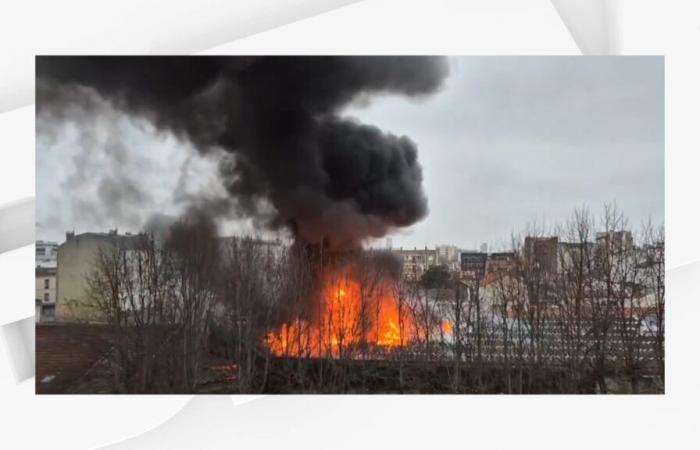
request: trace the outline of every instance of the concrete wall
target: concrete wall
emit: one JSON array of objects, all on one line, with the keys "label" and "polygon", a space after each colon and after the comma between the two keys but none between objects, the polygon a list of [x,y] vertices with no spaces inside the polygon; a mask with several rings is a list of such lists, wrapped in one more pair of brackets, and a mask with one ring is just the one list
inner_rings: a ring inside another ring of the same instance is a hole
[{"label": "concrete wall", "polygon": [[99,315],[87,295],[87,279],[94,270],[99,249],[104,246],[110,247],[110,238],[92,233],[69,237],[67,241],[59,246],[58,253],[57,286],[56,321],[99,321]]}]

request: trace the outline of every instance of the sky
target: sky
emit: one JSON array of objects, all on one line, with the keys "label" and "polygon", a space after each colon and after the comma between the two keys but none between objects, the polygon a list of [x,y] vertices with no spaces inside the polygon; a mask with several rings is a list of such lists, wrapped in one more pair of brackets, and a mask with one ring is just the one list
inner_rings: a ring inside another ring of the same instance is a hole
[{"label": "sky", "polygon": [[[647,220],[662,225],[664,217],[664,66],[662,57],[517,57],[449,57],[449,75],[440,91],[418,98],[389,94],[360,99],[346,107],[340,114],[397,135],[407,135],[416,144],[423,171],[423,186],[428,202],[428,214],[415,225],[389,232],[394,246],[407,248],[451,244],[467,249],[477,248],[484,241],[493,250],[503,248],[512,235],[534,221],[548,227],[566,220],[576,208],[587,206],[593,214],[601,214],[604,204],[615,202],[636,226]],[[95,95],[91,101],[99,105],[100,115],[78,111],[81,120],[65,121],[59,116],[40,113],[37,117],[37,239],[63,241],[65,231],[105,231],[113,227],[123,231],[137,231],[155,214],[171,215],[181,213],[186,199],[202,195],[226,196],[218,177],[217,152],[201,154],[189,144],[139,118],[115,109],[108,101]],[[254,221],[244,218],[221,225],[223,234],[261,232]],[[99,199],[112,198],[108,207]]]}]

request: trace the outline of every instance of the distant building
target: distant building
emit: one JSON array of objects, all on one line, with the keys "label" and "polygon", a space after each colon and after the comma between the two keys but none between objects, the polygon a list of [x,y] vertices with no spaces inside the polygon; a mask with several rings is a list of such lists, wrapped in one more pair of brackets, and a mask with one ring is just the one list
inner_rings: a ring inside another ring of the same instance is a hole
[{"label": "distant building", "polygon": [[480,252],[484,253],[488,253],[488,244],[486,243],[482,243],[480,247]]},{"label": "distant building", "polygon": [[594,256],[594,244],[591,242],[577,242],[573,243],[567,242],[559,242],[559,260],[558,267],[560,271],[564,269],[571,270],[576,270],[580,264],[588,265]]},{"label": "distant building", "polygon": [[437,245],[436,248],[438,263],[446,266],[452,270],[457,270],[459,266],[459,259],[460,249],[453,245]]},{"label": "distant building", "polygon": [[598,247],[609,245],[614,251],[619,251],[631,249],[634,244],[632,233],[630,231],[620,230],[621,231],[605,232],[600,232],[596,233],[596,240],[595,245]]},{"label": "distant building", "polygon": [[37,321],[52,321],[55,317],[55,310],[57,290],[56,267],[43,267],[37,266],[35,270],[35,297],[38,314]]},{"label": "distant building", "polygon": [[472,278],[481,279],[485,275],[488,258],[488,254],[481,252],[460,252],[460,268],[464,276],[468,278]]},{"label": "distant building", "polygon": [[635,250],[633,238],[631,231],[619,230],[621,231],[603,232],[596,233],[594,248],[594,256],[595,266],[601,275],[605,273],[618,262],[630,257]]},{"label": "distant building", "polygon": [[523,256],[528,260],[535,263],[537,267],[546,272],[551,273],[555,273],[558,268],[558,237],[539,237],[527,236],[524,241]]},{"label": "distant building", "polygon": [[51,242],[39,240],[35,245],[35,263],[37,267],[56,267],[58,246],[57,242]]},{"label": "distant building", "polygon": [[282,240],[276,239],[271,240],[258,238],[249,238],[234,236],[227,236],[223,237],[219,237],[218,240],[222,256],[225,257],[233,246],[245,246],[252,245],[257,250],[264,254],[269,254],[275,260],[279,260],[284,254],[284,250],[289,247]]},{"label": "distant building", "polygon": [[52,321],[55,316],[57,255],[58,243],[40,240],[35,243],[35,317],[36,322]]},{"label": "distant building", "polygon": [[432,250],[427,248],[421,249],[414,248],[413,250],[407,250],[401,249],[392,251],[401,258],[403,274],[407,279],[415,280],[420,279],[425,272],[431,267],[439,264],[438,250]]},{"label": "distant building", "polygon": [[94,270],[98,254],[101,248],[134,247],[145,235],[137,234],[119,235],[115,229],[107,233],[96,233],[90,232],[77,235],[73,233],[66,233],[66,241],[58,247],[56,281],[57,285],[56,304],[56,320],[63,321],[99,321],[101,318],[86,294],[87,288],[87,281]]},{"label": "distant building", "polygon": [[55,304],[56,300],[56,268],[49,268],[37,267],[35,270],[35,284],[36,298],[41,299],[43,304]]},{"label": "distant building", "polygon": [[487,268],[487,272],[492,273],[496,272],[501,273],[506,272],[511,270],[515,267],[516,261],[516,256],[515,252],[495,252],[488,255]]}]

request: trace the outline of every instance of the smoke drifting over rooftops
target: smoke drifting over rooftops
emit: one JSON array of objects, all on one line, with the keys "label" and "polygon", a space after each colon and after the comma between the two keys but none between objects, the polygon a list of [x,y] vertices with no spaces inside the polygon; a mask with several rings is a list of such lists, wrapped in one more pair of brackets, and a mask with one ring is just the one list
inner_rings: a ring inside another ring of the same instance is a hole
[{"label": "smoke drifting over rooftops", "polygon": [[229,203],[200,201],[195,207],[213,217],[221,216],[229,208],[236,208],[238,214],[263,220],[270,228],[289,228],[297,238],[310,243],[325,242],[336,248],[356,247],[365,238],[382,236],[393,228],[409,226],[427,215],[427,202],[422,185],[422,172],[415,145],[407,136],[396,136],[340,116],[341,109],[353,101],[364,100],[378,94],[394,94],[421,98],[439,90],[448,73],[447,60],[439,57],[404,56],[400,57],[37,57],[37,113],[48,112],[59,118],[70,114],[72,102],[81,101],[81,97],[65,94],[78,86],[92,88],[119,110],[148,120],[157,128],[189,142],[202,154],[222,150],[229,154],[219,162],[219,176],[230,196]]}]

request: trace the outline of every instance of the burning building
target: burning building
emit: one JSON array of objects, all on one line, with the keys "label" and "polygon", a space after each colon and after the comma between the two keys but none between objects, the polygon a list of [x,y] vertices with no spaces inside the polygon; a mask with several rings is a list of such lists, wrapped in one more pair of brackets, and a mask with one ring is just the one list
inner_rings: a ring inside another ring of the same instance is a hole
[{"label": "burning building", "polygon": [[313,290],[315,310],[305,318],[295,318],[268,332],[264,341],[274,353],[282,356],[329,357],[338,358],[355,357],[376,353],[377,348],[388,350],[408,342],[413,332],[412,322],[407,307],[395,290],[390,274],[378,269],[370,269],[357,262],[342,262],[325,268],[318,282],[318,289]]}]

